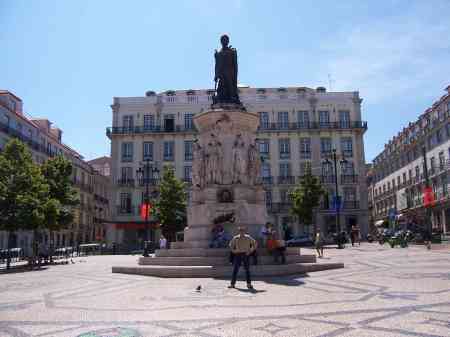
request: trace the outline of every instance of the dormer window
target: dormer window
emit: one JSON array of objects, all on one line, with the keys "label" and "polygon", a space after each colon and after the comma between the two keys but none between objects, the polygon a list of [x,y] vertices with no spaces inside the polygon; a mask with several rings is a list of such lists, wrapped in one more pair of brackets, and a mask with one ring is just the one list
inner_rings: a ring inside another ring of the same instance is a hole
[{"label": "dormer window", "polygon": [[175,96],[175,91],[171,90],[170,90],[166,92],[166,96]]},{"label": "dormer window", "polygon": [[147,97],[151,97],[156,95],[157,94],[153,91],[147,91],[146,94]]},{"label": "dormer window", "polygon": [[266,90],[262,88],[260,88],[256,90],[256,93],[259,94],[265,94],[266,92]]},{"label": "dormer window", "polygon": [[276,90],[280,93],[286,93],[287,91],[287,89],[285,88],[281,88],[283,87],[279,88]]},{"label": "dormer window", "polygon": [[318,93],[326,93],[326,88],[324,87],[317,87],[316,90]]},{"label": "dormer window", "polygon": [[186,95],[191,96],[196,94],[195,90],[188,90],[186,93]]},{"label": "dormer window", "polygon": [[207,90],[206,92],[208,96],[213,96],[215,92],[214,90]]},{"label": "dormer window", "polygon": [[306,93],[306,88],[297,88],[296,92],[300,94]]}]

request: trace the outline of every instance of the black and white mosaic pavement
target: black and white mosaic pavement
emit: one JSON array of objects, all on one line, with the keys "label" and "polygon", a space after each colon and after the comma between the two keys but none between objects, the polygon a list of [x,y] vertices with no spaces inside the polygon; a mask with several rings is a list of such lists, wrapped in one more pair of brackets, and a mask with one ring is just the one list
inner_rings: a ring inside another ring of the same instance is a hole
[{"label": "black and white mosaic pavement", "polygon": [[[332,337],[337,336],[371,337],[376,336],[398,337],[403,336],[450,336],[450,251],[425,251],[423,247],[397,248],[393,249],[376,243],[340,250],[330,249],[325,252],[327,262],[344,262],[346,268],[314,273],[304,276],[255,280],[255,293],[244,289],[244,283],[238,283],[239,289],[227,289],[228,281],[212,279],[165,279],[111,273],[111,265],[136,264],[137,256],[102,256],[85,258],[76,264],[55,266],[44,271],[0,275],[0,337],[139,337],[162,336],[168,337],[269,336],[285,337],[298,336]],[[202,286],[201,292],[195,291],[198,285]]]}]

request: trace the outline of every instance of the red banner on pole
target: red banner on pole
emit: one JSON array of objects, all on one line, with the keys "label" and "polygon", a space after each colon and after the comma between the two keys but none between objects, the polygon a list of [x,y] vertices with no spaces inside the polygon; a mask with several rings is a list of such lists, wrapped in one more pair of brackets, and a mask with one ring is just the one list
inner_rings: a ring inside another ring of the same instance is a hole
[{"label": "red banner on pole", "polygon": [[433,205],[435,201],[434,195],[433,191],[431,187],[425,187],[423,191],[423,203],[425,207],[428,207]]},{"label": "red banner on pole", "polygon": [[146,203],[148,204],[143,204],[141,205],[140,214],[142,219],[145,220],[149,218],[152,210],[152,204],[150,203]]}]

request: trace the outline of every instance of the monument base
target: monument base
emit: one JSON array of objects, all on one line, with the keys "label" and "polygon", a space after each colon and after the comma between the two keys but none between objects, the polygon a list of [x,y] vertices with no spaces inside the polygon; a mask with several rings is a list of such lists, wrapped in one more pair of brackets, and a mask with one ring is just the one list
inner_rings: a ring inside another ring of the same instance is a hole
[{"label": "monument base", "polygon": [[[156,250],[154,257],[143,257],[139,258],[139,265],[131,267],[125,266],[115,266],[111,269],[113,273],[120,273],[160,277],[173,278],[178,278],[182,277],[191,278],[203,278],[207,277],[222,278],[230,278],[232,271],[232,266],[229,261],[229,249],[179,248]],[[251,270],[252,278],[302,274],[318,271],[341,268],[345,266],[341,263],[316,263],[316,259],[315,255],[302,255],[299,248],[289,247],[286,251],[286,264],[281,264],[275,261],[273,256],[268,254],[267,249],[258,249],[258,265],[251,265]],[[244,271],[242,267],[238,276],[243,277]],[[181,241],[180,244],[186,244]]]}]

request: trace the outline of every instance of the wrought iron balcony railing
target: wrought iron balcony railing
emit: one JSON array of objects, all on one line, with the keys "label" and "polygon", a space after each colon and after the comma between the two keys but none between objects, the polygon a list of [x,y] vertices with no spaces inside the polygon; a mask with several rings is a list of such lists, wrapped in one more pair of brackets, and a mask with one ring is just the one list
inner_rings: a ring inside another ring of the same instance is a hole
[{"label": "wrought iron balcony railing", "polygon": [[[258,131],[287,131],[291,130],[314,129],[367,129],[367,121],[339,121],[337,122],[312,122],[276,123],[266,123],[260,124]],[[157,124],[158,125],[144,126],[120,126],[108,127],[105,134],[109,137],[113,135],[139,134],[146,133],[175,133],[180,132],[189,133],[193,133],[197,132],[195,126],[175,125],[166,126]]]},{"label": "wrought iron balcony railing", "polygon": [[295,177],[293,176],[278,176],[278,184],[295,184]]}]

